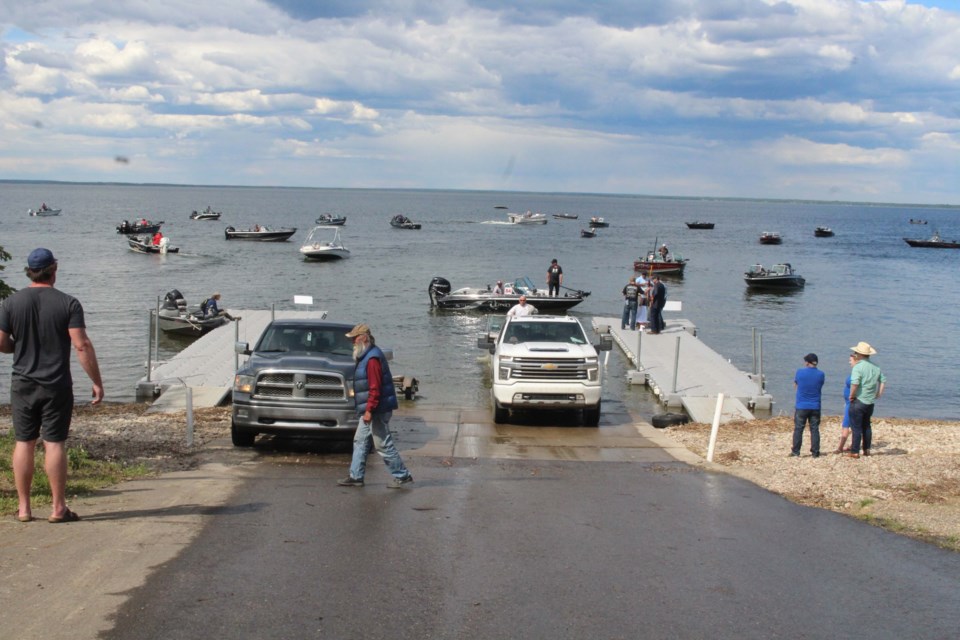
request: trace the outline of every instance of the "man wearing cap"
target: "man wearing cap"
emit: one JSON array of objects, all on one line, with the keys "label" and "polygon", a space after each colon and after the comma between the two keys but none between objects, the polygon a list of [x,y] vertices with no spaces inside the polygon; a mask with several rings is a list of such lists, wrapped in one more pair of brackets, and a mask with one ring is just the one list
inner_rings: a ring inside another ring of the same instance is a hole
[{"label": "man wearing cap", "polygon": [[369,439],[372,433],[373,443],[378,453],[382,457],[393,479],[387,486],[391,488],[399,488],[413,480],[394,444],[389,428],[392,411],[399,406],[393,379],[384,353],[377,346],[368,326],[360,323],[345,335],[353,340],[353,354],[357,364],[354,376],[354,387],[357,412],[360,418],[353,444],[353,453],[349,476],[337,482],[340,486],[363,487]]},{"label": "man wearing cap", "polygon": [[820,457],[820,436],[819,427],[821,419],[821,393],[825,380],[825,374],[817,368],[819,358],[813,353],[808,353],[804,358],[804,367],[798,369],[795,375],[795,386],[796,390],[793,441],[790,455],[797,458],[800,454],[804,427],[809,423],[811,443],[811,455],[815,458]]},{"label": "man wearing cap", "polygon": [[851,371],[850,404],[849,411],[852,435],[851,448],[845,455],[852,458],[859,458],[862,438],[863,456],[871,456],[872,432],[871,419],[874,409],[874,404],[884,393],[886,378],[878,366],[870,361],[870,357],[878,352],[868,343],[862,341],[851,348],[856,362]]},{"label": "man wearing cap", "polygon": [[559,291],[563,278],[563,272],[562,268],[558,263],[558,261],[555,257],[548,268],[546,281],[548,285],[548,295],[553,296],[559,295]]},{"label": "man wearing cap", "polygon": [[15,482],[19,500],[18,518],[22,523],[33,520],[30,499],[37,439],[43,438],[46,470],[52,497],[52,512],[47,521],[54,523],[77,521],[79,517],[67,507],[65,499],[68,462],[65,444],[71,423],[74,400],[70,362],[70,347],[75,349],[80,364],[93,383],[92,405],[103,400],[104,391],[95,350],[86,332],[82,306],[75,298],[54,288],[58,265],[50,249],[38,248],[29,254],[25,273],[31,281],[30,286],[17,292],[5,300],[0,308],[0,352],[13,354],[11,385],[11,412],[16,441],[12,457]]}]

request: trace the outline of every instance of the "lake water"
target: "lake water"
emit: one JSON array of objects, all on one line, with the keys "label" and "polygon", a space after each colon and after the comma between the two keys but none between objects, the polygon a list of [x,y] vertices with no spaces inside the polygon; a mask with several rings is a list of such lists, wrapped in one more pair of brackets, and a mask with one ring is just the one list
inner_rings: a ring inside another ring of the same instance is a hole
[{"label": "lake water", "polygon": [[[444,276],[455,286],[479,285],[528,275],[540,284],[553,257],[563,266],[566,285],[593,292],[572,314],[582,317],[620,316],[622,287],[633,274],[632,262],[659,242],[690,260],[684,277],[666,280],[669,299],[682,301],[683,312],[665,315],[694,321],[703,340],[743,370],[753,369],[753,329],[763,336],[763,366],[776,413],[793,411],[793,374],[807,352],[817,352],[826,375],[825,412],[840,413],[849,347],[864,339],[880,352],[874,359],[888,375],[888,392],[878,406],[877,415],[960,419],[960,404],[953,367],[960,355],[957,313],[959,251],[910,248],[901,238],[930,236],[936,228],[947,238],[960,237],[960,208],[797,202],[489,192],[92,185],[0,183],[0,244],[13,256],[2,276],[15,288],[29,284],[22,271],[28,253],[37,246],[48,246],[61,261],[57,287],[81,299],[105,379],[108,401],[131,401],[146,360],[148,312],[169,289],[178,288],[192,304],[219,290],[227,308],[293,308],[293,295],[311,295],[331,319],[371,324],[379,344],[395,349],[394,371],[419,377],[423,403],[486,406],[489,383],[475,343],[484,318],[432,311],[426,291],[432,276]],[[341,235],[353,257],[335,263],[306,263],[297,252],[317,216],[325,211],[349,216]],[[114,229],[123,219],[165,219],[164,232],[181,253],[162,256],[134,254]],[[741,276],[749,264],[789,262],[808,280],[805,289],[787,294],[748,292]],[[644,417],[661,410],[646,389],[625,384],[626,360],[614,349],[608,365],[604,404],[622,402]],[[224,240],[224,227],[246,228],[257,224],[299,228],[289,243],[255,243]],[[505,225],[506,213],[497,204],[518,211],[579,214],[580,220],[550,220],[546,226],[522,227]],[[603,215],[612,225],[590,240],[579,236],[590,215]],[[398,212],[424,224],[421,231],[393,230],[387,221]],[[9,401],[9,355],[0,357],[0,402]],[[189,221],[189,212],[210,206],[224,214],[219,222]],[[31,218],[25,212],[43,202],[64,209],[59,217]],[[759,245],[758,236],[765,229],[783,234],[782,246]],[[164,337],[160,355],[166,358],[185,344]],[[715,221],[715,230],[688,230],[684,221]],[[833,227],[835,238],[814,238],[817,225]],[[79,398],[88,382],[75,366]],[[929,220],[926,226],[908,224],[911,217]]]}]

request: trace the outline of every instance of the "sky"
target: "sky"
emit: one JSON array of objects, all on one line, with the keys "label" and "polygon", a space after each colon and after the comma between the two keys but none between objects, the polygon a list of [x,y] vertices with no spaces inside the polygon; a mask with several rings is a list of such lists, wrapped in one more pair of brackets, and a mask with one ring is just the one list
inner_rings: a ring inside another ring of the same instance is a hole
[{"label": "sky", "polygon": [[262,186],[455,189],[793,199],[960,205],[960,1],[848,0],[206,0],[114,0],[0,0],[0,179]]}]

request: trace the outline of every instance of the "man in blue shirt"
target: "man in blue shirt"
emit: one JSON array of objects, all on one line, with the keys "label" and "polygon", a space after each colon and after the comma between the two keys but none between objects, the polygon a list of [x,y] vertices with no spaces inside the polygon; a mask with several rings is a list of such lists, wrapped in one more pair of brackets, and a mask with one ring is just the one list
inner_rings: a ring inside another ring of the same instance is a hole
[{"label": "man in blue shirt", "polygon": [[800,455],[804,426],[809,423],[811,442],[811,453],[814,458],[820,457],[820,437],[819,428],[821,417],[821,391],[825,381],[825,374],[817,368],[818,359],[815,353],[809,353],[804,358],[804,367],[798,369],[795,375],[795,383],[796,391],[793,442],[790,456],[796,457]]}]

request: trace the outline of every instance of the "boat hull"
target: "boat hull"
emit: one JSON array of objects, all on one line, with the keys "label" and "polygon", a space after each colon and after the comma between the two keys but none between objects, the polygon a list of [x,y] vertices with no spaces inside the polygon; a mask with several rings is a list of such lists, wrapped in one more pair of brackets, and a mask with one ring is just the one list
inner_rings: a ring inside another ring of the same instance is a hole
[{"label": "boat hull", "polygon": [[794,275],[789,276],[748,277],[744,279],[748,287],[755,289],[786,289],[801,288],[805,286],[805,280],[802,276]]},{"label": "boat hull", "polygon": [[28,214],[33,217],[46,217],[57,216],[61,213],[62,209],[51,209],[37,210],[29,209]]},{"label": "boat hull", "polygon": [[687,260],[677,261],[660,261],[638,260],[634,262],[634,270],[640,272],[651,272],[655,274],[681,274],[684,272]]},{"label": "boat hull", "polygon": [[156,223],[150,223],[146,225],[129,225],[125,227],[121,225],[117,227],[117,233],[125,235],[153,234],[160,230],[163,222]]},{"label": "boat hull", "polygon": [[292,228],[273,230],[236,230],[229,226],[225,231],[225,238],[228,240],[241,240],[265,242],[281,242],[286,241],[297,232],[297,228]]},{"label": "boat hull", "polygon": [[136,237],[128,238],[128,244],[131,250],[141,253],[150,254],[175,253],[179,253],[179,248],[167,246],[166,251],[161,251],[161,247],[159,245],[147,244],[146,241]]},{"label": "boat hull", "polygon": [[525,295],[528,303],[541,313],[563,313],[582,302],[591,292],[577,290],[557,296],[550,296],[540,290],[533,287],[529,279],[525,278],[524,293],[517,292],[507,293],[494,293],[490,288],[463,288],[451,291],[450,284],[446,279],[437,277],[430,284],[428,291],[432,306],[441,310],[456,311],[471,311],[491,313],[504,313],[517,304],[521,295]]},{"label": "boat hull", "polygon": [[524,226],[529,225],[542,225],[547,224],[548,220],[546,216],[542,214],[533,214],[529,215],[523,214],[508,214],[508,222],[511,224]]},{"label": "boat hull", "polygon": [[343,226],[347,220],[345,216],[332,217],[326,216],[321,216],[316,219],[315,224],[325,226]]},{"label": "boat hull", "polygon": [[184,336],[200,336],[226,323],[227,319],[221,316],[202,320],[198,319],[193,316],[171,315],[166,315],[162,309],[158,317],[158,328],[168,334]]},{"label": "boat hull", "polygon": [[210,220],[212,221],[219,220],[222,214],[218,212],[216,213],[194,213],[190,215],[190,219],[195,220]]},{"label": "boat hull", "polygon": [[817,228],[814,232],[815,237],[833,237],[834,233],[831,229],[825,228]]},{"label": "boat hull", "polygon": [[710,229],[714,229],[716,223],[700,222],[687,222],[686,225],[689,229],[704,229],[708,230]]},{"label": "boat hull", "polygon": [[554,219],[578,219],[578,215],[576,214],[552,214]]},{"label": "boat hull", "polygon": [[904,238],[904,240],[910,247],[927,248],[954,249],[960,249],[960,242],[950,241],[937,241],[913,239]]},{"label": "boat hull", "polygon": [[350,254],[349,250],[341,248],[342,249],[301,249],[301,253],[305,260],[314,261],[329,261],[347,258]]}]

